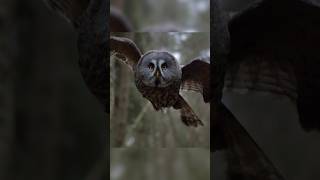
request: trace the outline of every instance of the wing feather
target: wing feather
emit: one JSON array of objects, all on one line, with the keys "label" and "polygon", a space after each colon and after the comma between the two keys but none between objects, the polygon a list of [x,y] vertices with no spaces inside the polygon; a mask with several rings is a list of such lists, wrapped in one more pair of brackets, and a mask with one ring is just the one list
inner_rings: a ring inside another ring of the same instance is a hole
[{"label": "wing feather", "polygon": [[205,102],[209,102],[211,97],[210,84],[210,63],[204,61],[199,58],[194,60],[190,63],[186,65],[182,68],[182,84],[181,89],[184,90],[190,90],[201,93],[203,96]]},{"label": "wing feather", "polygon": [[127,38],[121,37],[117,37],[113,36],[111,37],[110,38],[110,51],[115,54],[115,56],[127,64],[133,69],[138,62],[142,54],[140,50],[135,43],[131,40]]}]

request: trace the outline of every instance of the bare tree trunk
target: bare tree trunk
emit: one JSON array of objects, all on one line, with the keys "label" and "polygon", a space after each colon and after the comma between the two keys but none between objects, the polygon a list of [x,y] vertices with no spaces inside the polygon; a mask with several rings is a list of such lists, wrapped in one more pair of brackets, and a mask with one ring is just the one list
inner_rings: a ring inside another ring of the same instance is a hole
[{"label": "bare tree trunk", "polygon": [[[114,92],[115,96],[114,101],[112,119],[113,126],[111,129],[111,138],[115,141],[111,145],[111,147],[120,147],[124,145],[125,136],[126,134],[126,130],[125,128],[127,123],[129,96],[129,81],[130,81],[129,77],[130,75],[128,67],[116,61],[115,65],[116,73],[116,77],[118,81],[119,82],[115,82],[115,86],[116,92]],[[123,9],[124,4],[124,0],[119,0],[115,3],[118,9]]]},{"label": "bare tree trunk", "polygon": [[115,96],[113,110],[112,119],[113,127],[111,128],[112,132],[112,139],[114,139],[113,145],[111,146],[118,147],[123,146],[125,138],[126,133],[126,129],[125,129],[127,121],[128,112],[128,104],[129,98],[128,100],[129,90],[129,78],[130,74],[129,73],[129,69],[124,65],[117,62],[116,65],[117,73],[116,77],[117,75],[118,82],[115,83],[117,91],[115,92]]}]

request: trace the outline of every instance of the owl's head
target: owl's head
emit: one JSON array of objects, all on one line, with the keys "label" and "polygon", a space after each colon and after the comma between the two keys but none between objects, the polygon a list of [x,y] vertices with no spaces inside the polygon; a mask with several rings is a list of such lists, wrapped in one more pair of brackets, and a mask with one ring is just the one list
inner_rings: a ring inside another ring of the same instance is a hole
[{"label": "owl's head", "polygon": [[181,81],[181,74],[182,74],[180,66],[178,62],[173,55],[168,52],[164,51],[150,51],[146,53],[140,58],[140,59],[135,69],[135,78],[141,80],[144,85],[152,87],[166,87],[170,85],[170,84],[174,82]]}]

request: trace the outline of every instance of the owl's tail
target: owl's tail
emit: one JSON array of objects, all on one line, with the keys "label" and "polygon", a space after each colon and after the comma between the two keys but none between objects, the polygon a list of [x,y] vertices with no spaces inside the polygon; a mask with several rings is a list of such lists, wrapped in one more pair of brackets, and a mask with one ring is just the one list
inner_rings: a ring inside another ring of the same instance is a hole
[{"label": "owl's tail", "polygon": [[187,102],[184,99],[180,94],[179,97],[177,104],[173,107],[176,109],[180,109],[181,117],[182,122],[187,126],[192,126],[196,127],[201,125],[201,126],[205,125],[203,123],[194,112]]}]

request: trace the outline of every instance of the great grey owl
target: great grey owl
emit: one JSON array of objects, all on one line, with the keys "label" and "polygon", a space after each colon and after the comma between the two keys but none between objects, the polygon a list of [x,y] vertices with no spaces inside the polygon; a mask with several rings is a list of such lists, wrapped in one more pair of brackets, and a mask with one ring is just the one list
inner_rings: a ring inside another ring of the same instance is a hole
[{"label": "great grey owl", "polygon": [[181,68],[178,62],[174,56],[168,52],[164,51],[150,51],[144,54],[142,54],[140,50],[132,40],[120,37],[110,37],[110,51],[115,54],[115,56],[127,63],[132,69],[134,73],[135,84],[140,93],[151,102],[155,110],[172,107],[176,109],[180,110],[182,122],[188,126],[195,126],[204,125],[182,96],[179,93],[181,88],[184,89],[197,91],[202,93],[205,102],[209,102],[210,96],[209,83],[210,85],[210,64],[199,59],[195,59],[189,64]]}]

